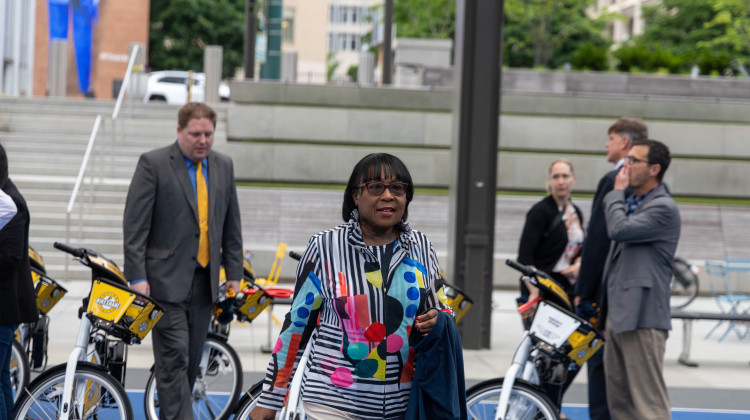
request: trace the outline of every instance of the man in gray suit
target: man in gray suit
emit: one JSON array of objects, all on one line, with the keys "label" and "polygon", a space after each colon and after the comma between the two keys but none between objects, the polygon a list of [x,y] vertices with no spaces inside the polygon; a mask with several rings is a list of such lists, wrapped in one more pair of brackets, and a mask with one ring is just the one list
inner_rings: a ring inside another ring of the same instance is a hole
[{"label": "man in gray suit", "polygon": [[216,112],[203,103],[188,103],[178,111],[177,141],[171,145],[142,154],[129,187],[125,207],[123,225],[124,235],[125,275],[134,290],[150,296],[163,306],[164,314],[152,332],[156,377],[161,419],[192,419],[192,388],[196,378],[202,350],[207,334],[212,306],[217,298],[220,266],[226,268],[227,285],[238,292],[242,273],[242,242],[240,217],[232,162],[229,157],[211,150],[216,123]]},{"label": "man in gray suit", "polygon": [[[666,340],[671,326],[669,298],[672,264],[679,238],[681,225],[679,211],[662,180],[671,160],[670,152],[667,146],[655,140],[634,141],[626,162],[615,178],[614,189],[604,197],[604,206],[608,233],[613,242],[608,258],[604,276],[606,294],[603,308],[607,343],[605,347],[604,364],[607,375],[606,388],[610,413],[613,419],[670,419],[670,403],[663,375],[663,364]],[[626,197],[624,191],[629,186],[633,194]]]}]

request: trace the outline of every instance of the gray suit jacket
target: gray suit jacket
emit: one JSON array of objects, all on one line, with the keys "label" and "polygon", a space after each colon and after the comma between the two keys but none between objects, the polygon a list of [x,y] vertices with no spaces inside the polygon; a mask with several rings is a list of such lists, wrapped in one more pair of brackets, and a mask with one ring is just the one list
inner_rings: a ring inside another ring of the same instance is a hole
[{"label": "gray suit jacket", "polygon": [[634,213],[627,217],[627,208],[623,191],[615,189],[606,195],[603,201],[608,233],[613,242],[608,257],[604,277],[606,292],[604,309],[609,317],[613,331],[617,333],[639,329],[649,328],[667,330],[671,330],[670,294],[671,270],[680,233],[681,222],[679,211],[674,201],[662,184],[644,199]]},{"label": "gray suit jacket", "polygon": [[[196,196],[190,180],[185,161],[178,145],[175,141],[172,145],[145,153],[140,158],[129,188],[125,206],[123,225],[124,237],[124,274],[128,280],[147,279],[150,286],[151,296],[160,302],[183,302],[189,292],[195,269],[199,238],[199,231]],[[232,161],[228,156],[213,151],[208,155],[210,269],[212,300],[216,300],[219,278],[219,269],[223,264],[228,279],[241,280],[243,263],[241,225]]]}]

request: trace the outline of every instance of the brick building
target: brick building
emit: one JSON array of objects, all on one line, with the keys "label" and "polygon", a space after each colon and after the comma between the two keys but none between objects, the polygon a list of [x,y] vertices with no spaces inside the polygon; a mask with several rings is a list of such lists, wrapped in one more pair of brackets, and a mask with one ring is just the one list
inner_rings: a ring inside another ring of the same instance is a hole
[{"label": "brick building", "polygon": [[[91,90],[97,98],[112,98],[114,80],[122,79],[127,67],[129,47],[133,43],[148,45],[150,0],[100,0],[98,11],[98,23],[93,30],[91,74]],[[33,71],[33,96],[45,96],[47,91],[49,46],[48,4],[46,0],[31,0],[36,2]],[[82,97],[78,87],[76,63],[73,52],[73,40],[69,27],[67,67],[67,97]]]}]

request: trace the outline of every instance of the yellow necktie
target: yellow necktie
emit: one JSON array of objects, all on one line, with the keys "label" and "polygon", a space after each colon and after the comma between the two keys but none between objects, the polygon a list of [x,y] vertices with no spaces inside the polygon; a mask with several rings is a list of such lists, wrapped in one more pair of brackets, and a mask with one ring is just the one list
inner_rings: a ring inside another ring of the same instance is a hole
[{"label": "yellow necktie", "polygon": [[205,179],[202,172],[202,162],[197,163],[196,178],[197,201],[198,209],[198,214],[200,234],[197,261],[201,266],[206,267],[210,260],[209,238],[208,231],[209,213],[207,189]]}]

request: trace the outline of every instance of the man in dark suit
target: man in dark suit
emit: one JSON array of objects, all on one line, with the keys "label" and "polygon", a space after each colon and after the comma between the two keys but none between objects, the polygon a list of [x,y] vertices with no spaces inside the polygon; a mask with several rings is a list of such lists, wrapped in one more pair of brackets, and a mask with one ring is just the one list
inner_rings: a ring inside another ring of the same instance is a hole
[{"label": "man in dark suit", "polygon": [[[593,200],[588,228],[582,251],[581,265],[575,288],[575,306],[579,315],[587,319],[596,315],[596,308],[600,308],[602,294],[601,287],[605,261],[610,248],[610,239],[606,230],[606,223],[602,201],[605,195],[612,190],[617,173],[624,163],[625,157],[630,149],[633,141],[648,139],[647,126],[639,119],[623,117],[609,127],[608,134],[609,138],[605,145],[607,152],[607,160],[615,165],[615,169],[604,175],[600,180]],[[603,358],[604,349],[602,348],[587,361],[589,415],[592,420],[610,420],[607,404],[605,377]]]},{"label": "man in dark suit", "polygon": [[608,233],[613,242],[608,256],[604,279],[606,293],[603,305],[606,344],[604,358],[608,405],[613,419],[670,419],[670,404],[663,373],[663,363],[668,332],[671,328],[670,301],[671,270],[680,234],[681,224],[679,210],[662,180],[671,160],[670,150],[663,143],[653,140],[634,141],[625,163],[615,179],[614,188],[603,199]]},{"label": "man in dark suit", "polygon": [[240,216],[232,162],[229,157],[211,150],[216,123],[216,113],[207,105],[200,103],[188,103],[178,111],[177,142],[141,155],[131,182],[126,201],[123,224],[124,235],[125,275],[133,289],[152,297],[165,308],[164,314],[152,332],[156,377],[161,419],[192,419],[192,391],[208,329],[213,302],[217,299],[220,266],[226,269],[227,286],[238,292],[242,271],[242,242]]}]

